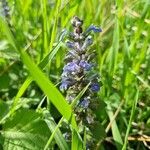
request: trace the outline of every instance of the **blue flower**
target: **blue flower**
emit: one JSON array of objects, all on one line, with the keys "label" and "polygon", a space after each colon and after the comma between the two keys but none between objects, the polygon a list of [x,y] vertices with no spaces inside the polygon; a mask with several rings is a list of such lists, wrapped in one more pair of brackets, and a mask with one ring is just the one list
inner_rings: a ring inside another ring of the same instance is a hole
[{"label": "blue flower", "polygon": [[94,33],[101,32],[102,32],[102,29],[96,26],[92,25],[83,33],[86,35],[92,31],[96,32]]},{"label": "blue flower", "polygon": [[71,50],[70,50],[65,57],[65,60],[69,61],[70,59],[70,61],[74,59],[79,59],[79,57],[76,52],[77,51]]},{"label": "blue flower", "polygon": [[92,83],[91,86],[91,90],[94,92],[98,92],[100,90],[100,86],[99,83]]},{"label": "blue flower", "polygon": [[73,85],[75,82],[76,81],[72,78],[68,78],[64,76],[63,76],[60,88],[61,91],[67,90],[69,86]]},{"label": "blue flower", "polygon": [[59,88],[60,88],[61,91],[67,90],[68,86],[68,83],[66,82],[62,82]]},{"label": "blue flower", "polygon": [[91,68],[93,66],[86,61],[85,60],[81,60],[79,64],[79,66],[81,66],[84,70],[89,71]]},{"label": "blue flower", "polygon": [[68,41],[67,40],[66,44],[68,48],[74,48],[75,44],[74,46],[74,42]]},{"label": "blue flower", "polygon": [[93,44],[93,41],[92,36],[88,36],[85,40],[85,44],[86,42],[88,46],[89,45]]},{"label": "blue flower", "polygon": [[76,63],[77,62],[70,62],[63,68],[64,72],[78,72],[80,68]]},{"label": "blue flower", "polygon": [[85,98],[80,102],[80,106],[85,109],[88,108],[88,107],[90,103],[89,98]]},{"label": "blue flower", "polygon": [[83,43],[82,49],[84,50],[89,46],[93,44],[93,41],[92,36],[88,36],[85,40],[84,45]]}]

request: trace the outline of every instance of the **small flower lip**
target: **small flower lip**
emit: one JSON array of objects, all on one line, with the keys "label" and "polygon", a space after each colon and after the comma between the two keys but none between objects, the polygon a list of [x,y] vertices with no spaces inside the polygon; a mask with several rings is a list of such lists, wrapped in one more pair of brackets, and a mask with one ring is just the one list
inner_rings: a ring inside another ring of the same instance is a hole
[{"label": "small flower lip", "polygon": [[99,83],[92,83],[90,87],[90,89],[94,92],[98,92],[100,90],[100,86]]},{"label": "small flower lip", "polygon": [[89,34],[92,30],[93,31],[96,33],[102,32],[102,29],[101,28],[94,25],[90,25],[88,29],[84,32],[84,36],[85,35]]},{"label": "small flower lip", "polygon": [[86,109],[89,107],[90,102],[90,98],[89,97],[85,97],[80,103],[79,105],[83,108]]},{"label": "small flower lip", "polygon": [[74,84],[76,82],[72,79],[70,78],[63,78],[60,86],[60,90],[62,91],[67,90],[70,86]]},{"label": "small flower lip", "polygon": [[102,32],[102,29],[99,27],[92,25],[89,27],[89,30],[96,32]]},{"label": "small flower lip", "polygon": [[86,40],[89,45],[93,44],[93,41],[92,36],[88,36],[86,39]]},{"label": "small flower lip", "polygon": [[76,27],[82,26],[83,22],[79,21],[77,22],[76,23]]},{"label": "small flower lip", "polygon": [[64,72],[74,72],[79,71],[80,67],[75,63],[77,62],[68,62],[70,63],[66,63],[68,64],[63,68]]},{"label": "small flower lip", "polygon": [[81,60],[79,64],[80,68],[81,67],[86,71],[92,70],[91,69],[92,67],[93,66],[86,61],[85,60]]},{"label": "small flower lip", "polygon": [[82,47],[83,50],[87,48],[89,46],[93,44],[93,41],[92,36],[88,36],[85,40],[85,41]]},{"label": "small flower lip", "polygon": [[66,41],[66,46],[71,49],[75,50],[76,52],[80,52],[82,50],[80,44],[78,42]]},{"label": "small flower lip", "polygon": [[59,88],[62,92],[63,91],[67,90],[68,86],[67,82],[62,82]]},{"label": "small flower lip", "polygon": [[75,43],[70,41],[66,41],[66,46],[69,48],[74,48],[75,47]]},{"label": "small flower lip", "polygon": [[77,51],[70,50],[65,57],[64,60],[69,61],[67,60],[79,59],[79,57],[76,52]]}]

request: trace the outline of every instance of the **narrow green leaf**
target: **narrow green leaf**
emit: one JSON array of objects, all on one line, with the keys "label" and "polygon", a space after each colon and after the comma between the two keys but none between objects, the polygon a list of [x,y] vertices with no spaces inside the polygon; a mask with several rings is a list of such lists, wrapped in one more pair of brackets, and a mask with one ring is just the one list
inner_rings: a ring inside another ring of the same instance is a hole
[{"label": "narrow green leaf", "polygon": [[18,50],[16,44],[14,41],[15,41],[13,35],[9,29],[8,25],[0,15],[0,29],[4,32],[7,37],[8,41],[13,47],[17,52]]},{"label": "narrow green leaf", "polygon": [[3,119],[8,112],[9,111],[9,107],[8,104],[7,104],[4,102],[0,100],[0,122],[1,124],[1,119]]},{"label": "narrow green leaf", "polygon": [[70,121],[73,127],[73,128],[77,129],[77,127],[74,115],[72,112],[71,108],[60,92],[57,89],[48,79],[42,72],[32,61],[28,55],[27,56],[26,52],[21,51],[21,56],[24,63],[27,67],[33,78],[48,97],[50,100],[62,115],[69,121]]},{"label": "narrow green leaf", "polygon": [[132,122],[134,115],[138,100],[139,92],[139,90],[136,91],[136,92],[134,101],[133,101],[131,113],[128,125],[125,137],[124,142],[122,149],[122,150],[126,150],[127,148],[128,137],[130,130]]},{"label": "narrow green leaf", "polygon": [[56,142],[61,150],[69,150],[69,148],[60,130],[59,129],[60,126],[64,118],[62,117],[58,124],[56,124],[52,117],[47,113],[45,115],[45,121],[47,124],[52,134],[49,139],[45,146],[44,150],[47,150],[53,139],[53,137],[56,141]]},{"label": "narrow green leaf", "polygon": [[56,7],[54,13],[54,24],[52,30],[50,42],[50,46],[49,44],[50,48],[50,51],[52,49],[54,41],[55,41],[55,39],[57,31],[57,23],[59,15],[59,9],[61,2],[61,0],[58,0],[56,4]]},{"label": "narrow green leaf", "polygon": [[[115,119],[112,124],[112,130],[113,138],[114,138],[117,149],[118,150],[120,150],[122,147],[123,143],[120,132],[117,125]],[[107,106],[108,110],[107,112],[110,119],[110,121],[112,117],[113,119],[113,115],[114,115],[112,110],[111,109],[110,105]]]},{"label": "narrow green leaf", "polygon": [[109,72],[112,77],[114,73],[116,68],[117,59],[119,47],[119,29],[118,18],[115,18],[115,26],[114,30],[113,37],[112,45],[110,53],[110,57]]},{"label": "narrow green leaf", "polygon": [[42,12],[43,25],[43,29],[42,27],[43,33],[42,31],[43,35],[43,50],[41,51],[41,59],[43,56],[42,55],[45,54],[49,53],[48,52],[48,37],[47,33],[48,35],[47,24],[48,26],[47,19],[48,21],[47,16],[47,6],[46,8],[47,4],[47,1],[45,0],[41,0]]},{"label": "narrow green leaf", "polygon": [[73,128],[72,135],[72,144],[71,142],[72,146],[71,144],[71,150],[82,150],[83,148],[82,140],[81,140],[79,135]]}]

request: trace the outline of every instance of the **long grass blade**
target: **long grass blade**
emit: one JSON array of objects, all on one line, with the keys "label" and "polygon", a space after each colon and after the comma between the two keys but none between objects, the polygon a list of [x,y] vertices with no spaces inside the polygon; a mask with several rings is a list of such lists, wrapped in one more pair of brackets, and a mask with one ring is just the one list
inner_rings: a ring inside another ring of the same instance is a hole
[{"label": "long grass blade", "polygon": [[128,137],[131,127],[131,126],[133,119],[136,108],[137,103],[138,101],[139,91],[137,90],[136,92],[134,101],[133,101],[131,113],[128,125],[125,137],[124,142],[122,149],[122,150],[126,150],[127,148]]}]

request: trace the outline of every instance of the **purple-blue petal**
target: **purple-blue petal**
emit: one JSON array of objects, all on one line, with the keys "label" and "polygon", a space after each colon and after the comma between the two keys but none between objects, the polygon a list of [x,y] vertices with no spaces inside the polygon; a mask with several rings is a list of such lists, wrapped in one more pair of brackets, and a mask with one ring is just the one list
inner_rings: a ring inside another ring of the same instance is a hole
[{"label": "purple-blue petal", "polygon": [[102,32],[102,29],[96,26],[92,25],[86,30],[85,34],[87,34],[92,31],[96,32],[94,33]]},{"label": "purple-blue petal", "polygon": [[100,86],[99,83],[92,83],[91,86],[91,90],[94,92],[98,92],[100,90]]},{"label": "purple-blue petal", "polygon": [[91,36],[88,36],[85,41],[82,47],[83,50],[87,48],[89,46],[93,44],[93,40]]},{"label": "purple-blue petal", "polygon": [[60,88],[61,91],[67,90],[68,86],[68,83],[66,82],[62,82],[59,88]]},{"label": "purple-blue petal", "polygon": [[92,65],[87,62],[88,61],[81,60],[79,64],[79,66],[80,66],[87,71],[89,71],[91,69]]},{"label": "purple-blue petal", "polygon": [[88,36],[86,39],[87,45],[89,45],[93,44],[93,40],[91,36]]},{"label": "purple-blue petal", "polygon": [[67,40],[66,44],[68,48],[74,48],[74,42],[68,41]]},{"label": "purple-blue petal", "polygon": [[67,64],[63,69],[65,72],[74,72],[78,71],[80,67],[74,62],[71,62]]},{"label": "purple-blue petal", "polygon": [[88,98],[85,98],[81,101],[80,106],[85,109],[88,108],[88,107],[90,103],[90,102]]}]

